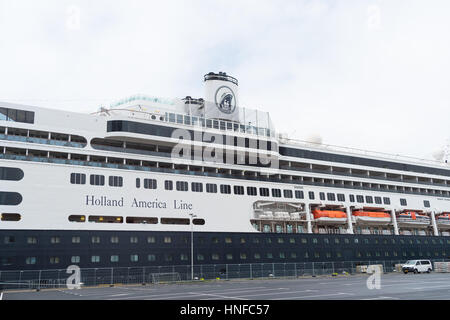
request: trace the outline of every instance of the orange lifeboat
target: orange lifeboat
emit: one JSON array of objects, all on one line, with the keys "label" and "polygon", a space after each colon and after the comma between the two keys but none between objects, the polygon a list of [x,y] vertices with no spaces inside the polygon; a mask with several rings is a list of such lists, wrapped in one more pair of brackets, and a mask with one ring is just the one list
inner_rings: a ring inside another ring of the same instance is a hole
[{"label": "orange lifeboat", "polygon": [[316,209],[312,211],[314,218],[315,221],[334,224],[332,223],[345,223],[347,220],[347,215],[346,213],[342,211],[332,210],[320,210]]},{"label": "orange lifeboat", "polygon": [[422,215],[412,211],[406,211],[408,212],[401,213],[398,215],[398,219],[397,219],[399,223],[406,223],[421,224],[426,225],[430,224],[430,217],[426,216],[427,215]]},{"label": "orange lifeboat", "polygon": [[382,224],[386,224],[390,223],[391,219],[391,215],[385,212],[368,211],[364,211],[358,210],[358,211],[353,211],[352,216],[356,219],[354,220],[362,223]]},{"label": "orange lifeboat", "polygon": [[438,224],[441,224],[450,225],[450,213],[444,213],[436,217],[436,220]]}]

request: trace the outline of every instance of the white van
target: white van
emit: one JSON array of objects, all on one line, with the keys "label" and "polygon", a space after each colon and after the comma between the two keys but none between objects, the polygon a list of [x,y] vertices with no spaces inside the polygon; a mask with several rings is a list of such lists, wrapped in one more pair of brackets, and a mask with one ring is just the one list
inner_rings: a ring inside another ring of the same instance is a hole
[{"label": "white van", "polygon": [[424,272],[430,273],[432,270],[432,265],[430,261],[431,260],[409,260],[402,266],[402,270],[405,274],[409,272],[419,273]]}]

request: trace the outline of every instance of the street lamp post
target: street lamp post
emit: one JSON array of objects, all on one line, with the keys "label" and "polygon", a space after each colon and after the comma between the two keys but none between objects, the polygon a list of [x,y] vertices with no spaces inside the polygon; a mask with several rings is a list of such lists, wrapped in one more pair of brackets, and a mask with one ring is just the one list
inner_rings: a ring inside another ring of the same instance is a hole
[{"label": "street lamp post", "polygon": [[191,228],[191,280],[194,280],[194,268],[193,270],[194,262],[194,257],[193,240],[193,218],[198,217],[192,213],[189,214],[191,218],[190,220]]}]

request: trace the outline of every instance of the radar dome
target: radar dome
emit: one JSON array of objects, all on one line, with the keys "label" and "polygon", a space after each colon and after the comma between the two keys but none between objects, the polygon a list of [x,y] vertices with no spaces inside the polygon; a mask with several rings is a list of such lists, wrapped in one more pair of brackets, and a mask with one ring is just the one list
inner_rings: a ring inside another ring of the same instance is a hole
[{"label": "radar dome", "polygon": [[320,134],[312,134],[307,137],[306,137],[305,141],[312,144],[317,145],[318,145],[322,144],[323,140]]}]

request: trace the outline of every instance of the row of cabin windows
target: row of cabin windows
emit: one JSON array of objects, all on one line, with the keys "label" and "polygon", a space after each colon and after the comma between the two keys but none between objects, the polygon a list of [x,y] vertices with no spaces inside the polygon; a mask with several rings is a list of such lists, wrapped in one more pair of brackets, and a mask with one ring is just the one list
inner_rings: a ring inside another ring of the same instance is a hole
[{"label": "row of cabin windows", "polygon": [[[296,259],[302,256],[305,258],[313,258],[317,259],[322,258],[342,258],[342,252],[327,252],[323,253],[317,252],[306,251],[302,252],[278,252],[274,253],[270,252],[262,253],[253,253],[253,258],[256,260],[265,258],[266,259],[272,259],[276,258],[283,259]],[[418,256],[431,258],[432,257],[447,256],[447,252],[445,251],[423,252],[419,251],[416,256],[416,251],[366,251],[364,252],[356,251],[356,258],[387,257],[414,257]],[[148,254],[143,256],[148,262],[160,261],[157,254]],[[161,257],[165,262],[175,261],[175,254],[166,253]],[[37,263],[37,257],[27,257],[25,260],[26,264],[32,265]],[[128,261],[133,262],[140,262],[140,255],[136,254],[131,254]],[[94,255],[90,257],[90,263],[99,263],[102,257],[98,255]],[[49,257],[49,264],[57,264],[61,263],[60,257]],[[213,253],[209,255],[211,260],[215,261],[220,260],[221,256],[219,253]],[[185,253],[178,254],[180,261],[189,261],[189,255]],[[110,255],[110,262],[115,263],[120,261],[120,255]],[[81,256],[71,256],[71,263],[81,263]],[[249,258],[249,254],[244,252],[240,253],[238,258],[241,260],[246,260]],[[223,255],[226,260],[234,260],[236,257],[231,253],[227,253]],[[206,257],[205,254],[199,253],[196,256],[197,261],[204,261]]]},{"label": "row of cabin windows", "polygon": [[[294,244],[313,244],[328,245],[332,243],[337,244],[348,244],[352,243],[356,244],[377,245],[381,244],[390,246],[398,244],[405,245],[423,244],[426,245],[431,244],[435,245],[437,244],[444,245],[444,239],[385,239],[381,240],[376,238],[343,238],[338,237],[332,238],[323,238],[320,242],[318,238],[309,239],[305,238],[297,239],[293,237],[287,238],[278,237],[274,238],[269,237],[265,238],[261,238],[257,237],[250,239],[243,237],[236,239],[230,237],[226,237],[222,239],[218,237],[213,237],[208,241],[203,237],[198,237],[195,241],[201,244],[222,244],[220,243],[230,244],[235,243],[244,244],[249,241],[253,244],[283,244],[287,243]],[[141,241],[151,244],[160,243],[172,243],[174,239],[170,236],[163,236],[158,239],[156,236],[149,236],[144,239],[134,236],[129,236],[129,243],[138,243]],[[101,236],[90,236],[90,242],[94,244],[98,244],[102,242]],[[61,243],[61,236],[53,236],[49,238],[51,244],[57,244]],[[4,236],[4,244],[16,243],[14,236]],[[27,244],[38,244],[38,238],[34,236],[30,236],[26,240]],[[71,236],[71,243],[77,244],[81,242],[81,236]],[[112,236],[108,238],[110,243],[119,243],[119,236]],[[184,237],[182,241],[187,244],[190,240],[189,237]],[[450,245],[450,239],[446,239],[446,244]],[[108,241],[107,239],[102,239]]]},{"label": "row of cabin windows", "polygon": [[34,122],[35,112],[17,109],[10,108],[0,107],[0,120],[7,121],[26,123],[33,124]]},{"label": "row of cabin windows", "polygon": [[[296,190],[294,195],[293,191],[288,189],[280,190],[282,189],[260,187],[259,192],[260,196],[267,197],[271,196],[277,198],[293,198],[295,194],[295,199],[304,199],[304,193],[300,190]],[[349,201],[353,203],[382,204],[391,205],[390,197],[385,197],[356,195],[349,195]],[[320,200],[336,201],[336,196],[338,201],[345,202],[345,195],[332,193],[319,192],[319,196]],[[86,175],[79,173],[72,173],[70,180],[72,184],[86,184]],[[102,175],[90,175],[90,185],[105,185],[105,177]],[[123,187],[123,178],[119,176],[109,176],[109,186],[118,187]],[[144,189],[157,189],[157,179],[144,179]],[[189,191],[189,183],[185,181],[176,181],[176,191]],[[195,182],[191,182],[191,188],[192,192],[203,192],[203,183]],[[206,193],[217,193],[217,184],[206,183]],[[233,186],[233,193],[237,195],[245,195],[244,186]],[[220,187],[220,193],[225,194],[231,194],[231,186],[222,184]],[[258,196],[257,187],[247,187],[247,195],[254,196]],[[173,181],[166,180],[164,184],[165,190],[173,190]],[[308,195],[310,200],[315,200],[315,193],[311,190]],[[141,183],[141,179],[136,177],[136,187],[140,189]],[[403,198],[400,201],[400,205],[407,206],[407,200]],[[429,208],[431,203],[427,200],[424,200],[424,206]]]},{"label": "row of cabin windows", "polygon": [[[191,221],[189,218],[173,218],[141,217],[126,217],[125,221],[128,224],[157,224],[159,223],[167,225],[190,225]],[[124,222],[123,216],[89,216],[88,219],[89,222],[100,223],[118,223],[120,224]],[[82,215],[70,215],[67,219],[71,222],[75,222],[84,223],[86,220],[86,216]],[[193,219],[192,224],[197,225],[205,225],[205,219],[196,218],[198,219]]]}]

